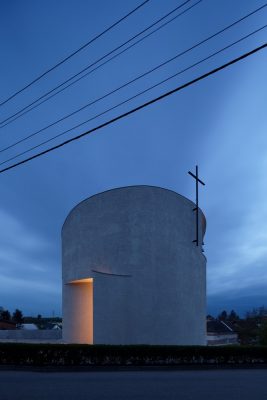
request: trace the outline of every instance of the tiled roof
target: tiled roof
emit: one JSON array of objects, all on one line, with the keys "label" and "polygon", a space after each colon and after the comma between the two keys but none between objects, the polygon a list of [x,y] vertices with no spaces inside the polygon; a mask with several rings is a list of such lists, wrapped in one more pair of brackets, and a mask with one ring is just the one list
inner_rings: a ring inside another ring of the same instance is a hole
[{"label": "tiled roof", "polygon": [[216,319],[212,320],[207,321],[207,332],[210,333],[220,333],[227,334],[234,333],[234,329],[233,328],[228,322],[224,322]]}]

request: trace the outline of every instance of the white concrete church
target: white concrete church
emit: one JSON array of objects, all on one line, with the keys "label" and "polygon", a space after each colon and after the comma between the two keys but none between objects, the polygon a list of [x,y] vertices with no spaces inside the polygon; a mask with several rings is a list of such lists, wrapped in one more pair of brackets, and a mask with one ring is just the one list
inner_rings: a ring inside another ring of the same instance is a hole
[{"label": "white concrete church", "polygon": [[63,340],[68,343],[111,344],[206,345],[206,259],[202,251],[202,242],[206,225],[204,214],[199,212],[199,230],[200,246],[193,243],[196,233],[195,215],[193,211],[195,204],[186,198],[170,190],[151,186],[131,186],[110,190],[93,196],[81,202],[68,215],[62,229],[63,295]]}]

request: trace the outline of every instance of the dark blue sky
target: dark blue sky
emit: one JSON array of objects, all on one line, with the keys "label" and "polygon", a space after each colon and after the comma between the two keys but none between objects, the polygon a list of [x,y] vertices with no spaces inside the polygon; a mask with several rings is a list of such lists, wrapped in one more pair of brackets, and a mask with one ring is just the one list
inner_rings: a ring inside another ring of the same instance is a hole
[{"label": "dark blue sky", "polygon": [[[267,305],[267,229],[267,184],[266,175],[267,159],[266,70],[267,54],[265,49],[247,59],[115,124],[20,167],[0,175],[1,200],[0,205],[1,228],[0,235],[0,305],[11,310],[18,307],[26,314],[61,314],[61,253],[60,230],[66,216],[75,204],[95,193],[120,186],[143,184],[160,186],[174,190],[194,200],[194,184],[186,172],[198,164],[206,186],[200,193],[201,206],[207,217],[207,232],[205,242],[205,253],[208,259],[207,270],[208,311],[215,314],[224,307],[242,312],[254,306]],[[96,1],[75,0],[57,1],[14,0],[0,3],[1,88],[0,101],[5,99],[137,6],[141,1]],[[0,150],[12,143],[51,123],[170,58],[226,26],[265,3],[257,0],[203,0],[191,10],[142,42],[49,101],[7,126],[0,129]],[[145,6],[115,28],[40,81],[1,107],[1,121],[125,41],[183,2],[151,0]],[[39,134],[31,140],[0,154],[0,162],[93,116],[205,57],[265,24],[267,15],[267,7],[224,33],[155,72],[89,108]],[[119,108],[50,143],[55,144],[75,135],[191,79],[265,42],[266,30],[262,31],[195,68]],[[183,9],[196,3],[192,0]]]}]

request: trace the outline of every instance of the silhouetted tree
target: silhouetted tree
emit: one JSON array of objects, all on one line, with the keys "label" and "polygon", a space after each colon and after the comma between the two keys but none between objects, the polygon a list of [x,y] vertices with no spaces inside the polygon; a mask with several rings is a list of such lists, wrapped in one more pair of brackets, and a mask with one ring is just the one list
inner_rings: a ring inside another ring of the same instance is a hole
[{"label": "silhouetted tree", "polygon": [[259,335],[259,325],[256,318],[249,318],[241,320],[237,321],[236,329],[238,333],[241,344],[248,345],[256,344],[258,343]]},{"label": "silhouetted tree", "polygon": [[267,322],[263,323],[260,329],[259,336],[259,343],[262,345],[267,346]]},{"label": "silhouetted tree", "polygon": [[12,316],[12,320],[15,322],[17,323],[15,324],[21,325],[23,322],[23,315],[21,310],[17,309],[16,309],[13,314]]},{"label": "silhouetted tree", "polygon": [[222,321],[226,321],[227,319],[227,313],[225,310],[223,311],[218,315],[218,319]]},{"label": "silhouetted tree", "polygon": [[229,321],[234,322],[240,319],[237,313],[233,310],[232,309],[228,317],[228,319]]},{"label": "silhouetted tree", "polygon": [[11,317],[10,312],[8,310],[4,310],[2,313],[1,318],[2,316],[2,320],[9,321],[10,321]]},{"label": "silhouetted tree", "polygon": [[262,306],[258,308],[258,313],[260,317],[262,317],[267,316],[267,310],[265,306]]},{"label": "silhouetted tree", "polygon": [[260,306],[262,307],[254,308],[246,313],[246,318],[257,318],[266,317],[267,315],[267,308],[264,306]]}]

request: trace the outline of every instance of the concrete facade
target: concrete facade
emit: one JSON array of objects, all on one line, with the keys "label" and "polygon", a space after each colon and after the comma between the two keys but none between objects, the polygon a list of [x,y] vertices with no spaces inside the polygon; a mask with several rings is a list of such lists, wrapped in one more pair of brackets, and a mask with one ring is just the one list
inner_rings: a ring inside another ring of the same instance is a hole
[{"label": "concrete facade", "polygon": [[[149,344],[202,345],[206,344],[206,259],[202,251],[202,246],[197,247],[193,242],[196,234],[194,203],[173,191],[151,186],[133,186],[115,189],[95,195],[78,204],[68,215],[62,229],[63,317],[63,341],[67,342],[103,344]],[[205,216],[200,212],[199,235],[201,244],[205,231]]]}]

